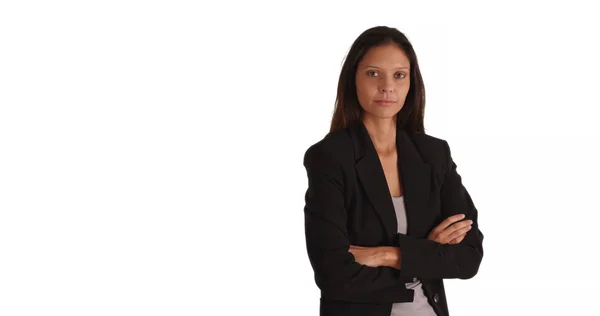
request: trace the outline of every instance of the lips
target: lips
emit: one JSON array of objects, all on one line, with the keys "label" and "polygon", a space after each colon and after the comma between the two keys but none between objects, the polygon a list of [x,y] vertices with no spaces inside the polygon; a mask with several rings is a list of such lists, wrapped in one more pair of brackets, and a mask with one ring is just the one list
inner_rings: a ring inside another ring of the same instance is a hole
[{"label": "lips", "polygon": [[379,104],[391,104],[396,103],[396,101],[390,100],[376,100],[375,102]]}]

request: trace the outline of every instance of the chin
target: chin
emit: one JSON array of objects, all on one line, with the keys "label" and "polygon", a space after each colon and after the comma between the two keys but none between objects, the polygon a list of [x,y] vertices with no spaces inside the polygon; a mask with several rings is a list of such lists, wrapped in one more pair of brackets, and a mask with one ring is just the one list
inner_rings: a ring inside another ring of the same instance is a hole
[{"label": "chin", "polygon": [[396,108],[394,109],[391,108],[387,109],[376,109],[369,111],[367,111],[368,115],[379,118],[392,118],[398,114],[400,112],[401,108]]}]

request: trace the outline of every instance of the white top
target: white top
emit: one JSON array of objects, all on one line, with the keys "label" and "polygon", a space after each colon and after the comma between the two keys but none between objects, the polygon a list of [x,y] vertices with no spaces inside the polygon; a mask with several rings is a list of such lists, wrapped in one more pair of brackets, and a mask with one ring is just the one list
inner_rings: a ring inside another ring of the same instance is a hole
[{"label": "white top", "polygon": [[[413,302],[399,303],[394,303],[391,312],[391,316],[436,316],[436,313],[428,302],[427,298],[424,294],[420,280],[414,278],[412,283],[406,283],[406,288],[414,290],[414,298]],[[403,196],[399,197],[392,197],[393,202],[396,213],[396,215],[398,226],[398,233],[406,234],[407,230],[407,221],[404,200]]]}]

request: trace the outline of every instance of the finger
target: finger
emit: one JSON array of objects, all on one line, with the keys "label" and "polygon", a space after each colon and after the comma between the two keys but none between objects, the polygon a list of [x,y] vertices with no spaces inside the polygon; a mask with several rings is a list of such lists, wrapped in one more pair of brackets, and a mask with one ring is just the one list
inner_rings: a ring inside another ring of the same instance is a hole
[{"label": "finger", "polygon": [[471,220],[466,220],[458,223],[456,223],[452,225],[443,231],[439,234],[439,239],[440,239],[444,242],[448,243],[455,238],[461,235],[466,233],[470,229],[472,222]]},{"label": "finger", "polygon": [[465,235],[462,235],[460,236],[456,238],[455,238],[448,243],[450,244],[457,244],[459,243],[464,239]]},{"label": "finger", "polygon": [[465,228],[473,224],[472,220],[461,220],[463,221],[456,222],[451,225],[448,227],[443,231],[444,235],[449,235],[458,230]]},{"label": "finger", "polygon": [[450,240],[452,240],[461,236],[465,236],[472,228],[472,226],[470,225],[468,226],[455,231],[447,237]]},{"label": "finger", "polygon": [[472,220],[462,220],[464,221],[460,221],[453,224],[449,227],[446,230],[451,232],[466,228],[467,227],[472,225],[473,224]]},{"label": "finger", "polygon": [[447,218],[439,224],[430,232],[430,236],[438,236],[445,230],[450,226],[464,218],[464,214],[456,214],[458,215],[454,215]]},{"label": "finger", "polygon": [[439,228],[440,230],[444,230],[445,229],[454,223],[461,220],[465,218],[465,215],[463,214],[456,214],[458,215],[454,215],[447,218],[439,224],[436,228],[436,229]]}]

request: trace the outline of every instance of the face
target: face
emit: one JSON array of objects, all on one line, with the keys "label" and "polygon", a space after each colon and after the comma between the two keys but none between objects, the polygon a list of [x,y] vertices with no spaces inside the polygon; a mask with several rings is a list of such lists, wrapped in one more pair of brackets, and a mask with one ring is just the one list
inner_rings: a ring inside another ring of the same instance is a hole
[{"label": "face", "polygon": [[402,50],[397,46],[393,44],[375,47],[370,48],[359,63],[356,74],[356,89],[359,102],[364,111],[364,118],[370,116],[373,118],[392,118],[402,109],[407,94],[410,87],[410,63],[408,58]]}]

